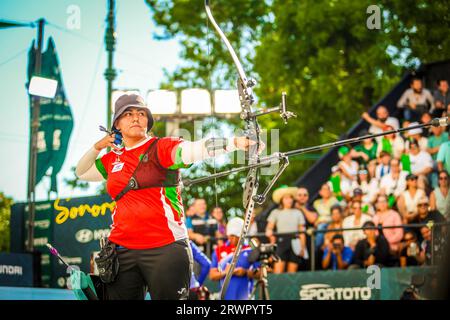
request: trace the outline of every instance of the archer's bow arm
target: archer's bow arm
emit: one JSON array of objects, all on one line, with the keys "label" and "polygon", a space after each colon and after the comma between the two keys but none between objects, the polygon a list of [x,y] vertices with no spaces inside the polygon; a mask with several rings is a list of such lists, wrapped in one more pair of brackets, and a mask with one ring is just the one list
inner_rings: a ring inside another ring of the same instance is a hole
[{"label": "archer's bow arm", "polygon": [[179,146],[181,149],[181,154],[183,163],[190,164],[212,158],[219,156],[223,154],[234,152],[238,149],[236,145],[237,137],[223,138],[212,138],[206,138],[196,141],[183,141]]}]

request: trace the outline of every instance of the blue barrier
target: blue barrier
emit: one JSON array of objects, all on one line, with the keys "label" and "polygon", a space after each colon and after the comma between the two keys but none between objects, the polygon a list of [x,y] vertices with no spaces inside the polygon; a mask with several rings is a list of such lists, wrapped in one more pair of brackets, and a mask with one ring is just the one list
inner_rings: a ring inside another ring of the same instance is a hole
[{"label": "blue barrier", "polygon": [[65,289],[59,289],[39,288],[5,287],[0,287],[0,300],[77,300],[74,294],[71,290]]}]

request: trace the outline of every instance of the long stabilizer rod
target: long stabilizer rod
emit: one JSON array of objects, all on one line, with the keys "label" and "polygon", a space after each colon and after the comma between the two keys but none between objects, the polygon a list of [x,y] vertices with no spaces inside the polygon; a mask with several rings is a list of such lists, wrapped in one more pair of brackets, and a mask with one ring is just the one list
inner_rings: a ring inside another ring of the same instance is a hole
[{"label": "long stabilizer rod", "polygon": [[408,127],[396,129],[374,134],[370,134],[358,137],[346,139],[315,146],[297,149],[281,153],[277,153],[260,159],[259,162],[252,164],[235,168],[207,176],[194,179],[183,179],[183,186],[189,186],[205,182],[210,180],[227,176],[231,174],[255,168],[265,167],[279,162],[284,157],[292,157],[303,154],[331,148],[360,142],[364,140],[407,131],[414,129],[428,127],[432,126],[436,127],[449,125],[448,117],[443,117],[441,118],[436,118],[425,124],[420,124]]}]

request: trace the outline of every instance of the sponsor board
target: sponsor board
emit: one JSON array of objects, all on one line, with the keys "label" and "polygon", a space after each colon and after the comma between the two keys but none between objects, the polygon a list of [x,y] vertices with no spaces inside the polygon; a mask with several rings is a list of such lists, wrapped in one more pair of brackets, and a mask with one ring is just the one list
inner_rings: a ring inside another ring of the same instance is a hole
[{"label": "sponsor board", "polygon": [[33,242],[35,247],[42,246],[44,246],[49,242],[47,237],[41,237],[39,238],[34,238],[34,241]]},{"label": "sponsor board", "polygon": [[34,224],[35,228],[44,229],[48,229],[50,227],[51,221],[47,219],[48,220],[43,220],[35,221]]},{"label": "sponsor board", "polygon": [[[62,259],[67,263],[70,265],[77,264],[81,264],[83,262],[83,258],[81,257],[72,257],[62,256]],[[58,260],[58,263],[62,265],[65,265],[62,262]]]},{"label": "sponsor board", "polygon": [[5,253],[0,253],[0,286],[20,287],[33,286],[33,258],[31,254]]},{"label": "sponsor board", "polygon": [[0,264],[0,274],[11,275],[20,275],[20,277],[23,273],[22,268],[22,266],[12,265],[4,265]]},{"label": "sponsor board", "polygon": [[87,243],[91,241],[97,241],[104,236],[109,236],[110,230],[111,229],[101,229],[95,230],[85,229],[81,229],[75,233],[75,237],[78,242],[83,243]]},{"label": "sponsor board", "polygon": [[50,255],[48,254],[42,254],[41,257],[41,264],[44,265],[50,265],[51,261],[50,260]]},{"label": "sponsor board", "polygon": [[300,289],[299,294],[301,300],[370,300],[372,297],[372,290],[368,287],[333,287],[328,284],[322,284],[318,283],[316,284],[312,284],[302,285]]},{"label": "sponsor board", "polygon": [[[88,274],[91,270],[91,254],[99,250],[99,239],[103,236],[108,236],[110,232],[110,226],[112,222],[111,214],[115,209],[115,203],[108,194],[98,196],[64,199],[58,198],[54,200],[45,201],[36,203],[36,212],[34,242],[36,250],[41,252],[41,266],[43,287],[61,287],[62,282],[61,278],[66,278],[68,274],[65,266],[60,263],[58,259],[49,254],[46,244],[51,243],[70,265],[75,265]],[[11,238],[12,248],[18,252],[23,252],[27,241],[27,203],[18,203],[13,205],[11,218],[16,231],[11,232]]]}]

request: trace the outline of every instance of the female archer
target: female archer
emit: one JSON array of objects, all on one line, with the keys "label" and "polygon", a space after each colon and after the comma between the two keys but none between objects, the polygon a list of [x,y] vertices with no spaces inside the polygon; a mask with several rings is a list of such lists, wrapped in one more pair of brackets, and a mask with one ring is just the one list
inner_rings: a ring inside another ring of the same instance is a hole
[{"label": "female archer", "polygon": [[[148,289],[151,299],[187,299],[192,269],[192,253],[189,245],[181,193],[179,169],[190,167],[193,163],[237,150],[246,150],[257,143],[244,137],[220,138],[208,138],[192,142],[170,137],[160,138],[148,135],[154,122],[150,109],[139,95],[132,94],[124,94],[116,101],[113,122],[113,130],[119,131],[123,138],[123,147],[119,152],[114,145],[115,138],[112,132],[94,144],[79,161],[76,168],[76,173],[79,178],[86,181],[106,181],[107,192],[117,202],[112,217],[112,225],[107,247],[113,249],[107,254],[114,254],[116,258],[110,261],[118,261],[118,267],[111,267],[111,263],[104,264],[107,273],[110,267],[110,275],[106,284],[106,299],[144,299]],[[110,146],[114,149],[99,158],[99,152]]]}]

